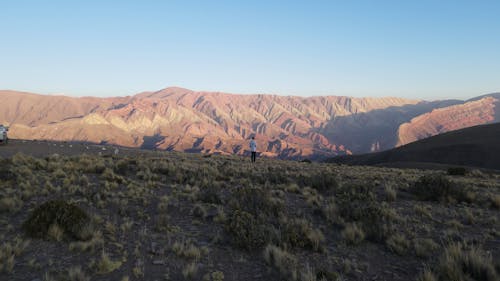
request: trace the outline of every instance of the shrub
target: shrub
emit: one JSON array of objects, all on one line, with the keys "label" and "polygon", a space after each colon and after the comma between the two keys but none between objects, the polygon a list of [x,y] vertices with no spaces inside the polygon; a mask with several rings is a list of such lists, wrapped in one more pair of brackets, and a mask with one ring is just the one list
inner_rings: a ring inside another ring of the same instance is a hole
[{"label": "shrub", "polygon": [[340,221],[339,212],[337,204],[335,202],[334,198],[329,198],[323,201],[325,202],[321,208],[321,215],[325,218],[327,222],[332,223],[339,223]]},{"label": "shrub", "polygon": [[205,203],[217,204],[221,204],[223,202],[222,201],[218,193],[218,188],[212,185],[205,185],[207,186],[202,186],[199,193],[198,194],[198,200],[199,200]]},{"label": "shrub", "polygon": [[85,231],[83,231],[90,222],[89,216],[78,206],[59,200],[55,200],[46,202],[34,209],[29,218],[24,222],[23,227],[28,236],[42,238],[47,237],[50,227],[55,224],[59,226],[65,233],[74,238],[81,240],[85,240],[89,238],[84,235]]},{"label": "shrub", "polygon": [[253,215],[249,213],[244,211],[236,210],[229,219],[226,224],[226,230],[233,236],[233,241],[237,246],[247,250],[250,250],[262,247],[271,239],[271,231],[260,221],[256,219]]},{"label": "shrub", "polygon": [[192,210],[191,209],[191,214],[196,217],[198,218],[205,219],[207,216],[207,211],[204,207],[203,205],[199,204],[195,204]]},{"label": "shrub", "polygon": [[435,270],[435,274],[438,276],[439,280],[481,280],[488,281],[499,280],[500,276],[496,271],[491,255],[487,254],[483,251],[481,249],[475,248],[466,249],[462,244],[458,243],[449,245],[440,259]]},{"label": "shrub", "polygon": [[[347,204],[347,207],[341,207],[342,212],[348,219],[348,221],[354,221],[359,222],[368,240],[376,242],[383,242],[394,230],[392,219],[387,209],[374,202],[369,202],[364,205],[360,202],[353,201],[351,205]],[[346,215],[346,210],[354,210],[354,208],[359,208],[350,215]]]},{"label": "shrub", "polygon": [[438,279],[432,271],[427,268],[424,269],[424,270],[417,279],[417,281],[438,281]]},{"label": "shrub", "polygon": [[62,279],[62,280],[75,281],[89,281],[90,279],[81,268],[80,266],[74,266],[76,267],[72,267],[67,270],[67,274],[66,279]]},{"label": "shrub", "polygon": [[124,181],[124,179],[122,177],[115,174],[112,169],[108,168],[105,168],[103,172],[101,174],[101,178],[107,181],[115,183],[123,183]]},{"label": "shrub", "polygon": [[495,194],[491,194],[490,196],[490,200],[493,208],[500,209],[500,195]]},{"label": "shrub", "polygon": [[268,166],[267,171],[266,171],[260,175],[252,177],[255,183],[256,180],[258,183],[265,184],[266,182],[274,185],[283,184],[287,184],[291,182],[291,180],[288,176],[285,170],[280,167],[274,166],[276,167],[270,166]]},{"label": "shrub", "polygon": [[224,273],[220,271],[215,271],[211,273],[206,273],[203,277],[203,281],[223,281],[224,279]]},{"label": "shrub", "polygon": [[321,269],[316,272],[316,279],[320,281],[332,281],[343,280],[339,274],[340,273],[338,273],[334,271],[330,271],[325,269]]},{"label": "shrub", "polygon": [[195,263],[197,262],[192,262],[188,264],[187,264],[182,271],[183,276],[187,279],[191,279],[195,277],[195,276],[198,271],[198,265]]},{"label": "shrub", "polygon": [[129,161],[125,160],[127,159],[122,159],[117,161],[116,162],[114,168],[114,172],[115,172],[121,175],[126,175],[129,171]]},{"label": "shrub", "polygon": [[384,189],[385,197],[386,201],[391,202],[395,201],[397,197],[397,192],[395,188],[389,185],[387,185]]},{"label": "shrub", "polygon": [[323,193],[331,191],[335,191],[335,189],[339,187],[338,179],[336,174],[330,172],[326,172],[322,171],[321,173],[309,175],[305,176],[306,175],[301,175],[298,180],[299,183],[302,187],[307,186],[311,187]]},{"label": "shrub", "polygon": [[283,243],[287,243],[293,247],[309,248],[318,251],[322,242],[324,241],[324,237],[322,233],[319,229],[315,229],[311,224],[311,223],[304,219],[294,219],[287,222],[282,226],[282,233],[281,238]]},{"label": "shrub", "polygon": [[463,176],[467,174],[467,170],[463,167],[451,167],[447,169],[447,174],[450,175],[458,175]]},{"label": "shrub", "polygon": [[109,258],[108,254],[103,251],[101,257],[101,259],[97,262],[96,267],[97,273],[100,274],[106,274],[112,272],[117,269],[121,267],[122,263],[121,261],[114,261]]},{"label": "shrub", "polygon": [[11,166],[12,168],[13,163],[11,159],[0,159],[0,180],[12,180],[16,178],[16,177],[15,173],[11,171]]},{"label": "shrub", "polygon": [[50,225],[48,230],[47,233],[47,237],[52,240],[56,241],[60,241],[62,240],[64,235],[64,230],[56,223],[54,223]]},{"label": "shrub", "polygon": [[449,195],[452,188],[452,182],[445,177],[441,175],[424,175],[417,180],[409,190],[415,195],[416,195],[419,200],[428,201],[440,201],[444,199]]},{"label": "shrub", "polygon": [[5,197],[1,199],[0,200],[0,213],[5,212],[16,212],[22,207],[23,203],[20,199],[15,196],[11,196],[13,197]]},{"label": "shrub", "polygon": [[392,218],[388,209],[382,206],[375,201],[375,197],[369,186],[363,185],[356,185],[352,186],[343,186],[337,193],[339,214],[348,222],[359,222],[361,227],[365,234],[367,239],[376,242],[383,242],[393,231]]},{"label": "shrub", "polygon": [[297,271],[298,263],[296,257],[284,250],[276,246],[272,245],[267,245],[265,249],[263,254],[265,260],[267,264],[279,270],[280,274],[288,280],[297,280]]},{"label": "shrub", "polygon": [[14,240],[10,242],[4,241],[0,245],[0,273],[4,272],[6,273],[10,273],[13,271],[15,264],[15,258],[21,254],[25,250],[29,244],[29,240],[25,241],[18,237],[17,236]]},{"label": "shrub", "polygon": [[360,244],[365,238],[365,234],[363,230],[355,223],[350,223],[346,225],[346,227],[342,230],[341,234],[343,238],[348,244],[355,245]]},{"label": "shrub", "polygon": [[465,201],[469,202],[472,201],[474,196],[465,186],[461,185],[455,184],[443,175],[424,175],[417,180],[410,189],[409,191],[415,195],[419,200],[426,201],[443,201],[447,202],[451,200],[461,201]]},{"label": "shrub", "polygon": [[410,245],[410,243],[404,235],[399,233],[391,236],[386,240],[386,244],[390,251],[391,251],[399,255],[404,255],[407,251]]},{"label": "shrub", "polygon": [[92,239],[85,241],[81,241],[71,242],[69,246],[69,250],[72,251],[78,250],[84,252],[84,251],[88,251],[93,252],[104,245],[104,241],[102,232],[98,231],[96,231],[90,235]]},{"label": "shrub", "polygon": [[414,242],[414,247],[416,256],[421,257],[428,257],[432,255],[439,247],[440,246],[431,239],[427,238],[428,239],[416,239]]},{"label": "shrub", "polygon": [[272,215],[276,216],[279,214],[283,207],[278,201],[272,200],[272,196],[270,192],[266,190],[259,188],[255,188],[251,187],[249,188],[239,188],[233,193],[233,197],[236,202],[235,208],[250,213],[254,215]]},{"label": "shrub", "polygon": [[[368,185],[356,184],[358,185],[345,185],[339,188],[336,192],[337,201],[342,205],[341,215],[347,217],[357,217],[362,214],[355,211],[360,209],[349,203],[358,204],[361,206],[365,205],[366,203],[375,202],[375,196],[372,191],[372,187]],[[346,205],[351,205],[349,206],[354,208],[352,209],[347,210],[343,208],[348,206]]]},{"label": "shrub", "polygon": [[173,252],[178,256],[181,257],[189,259],[198,260],[200,259],[201,255],[201,250],[197,247],[190,241],[182,241],[180,242],[175,242],[172,247]]}]

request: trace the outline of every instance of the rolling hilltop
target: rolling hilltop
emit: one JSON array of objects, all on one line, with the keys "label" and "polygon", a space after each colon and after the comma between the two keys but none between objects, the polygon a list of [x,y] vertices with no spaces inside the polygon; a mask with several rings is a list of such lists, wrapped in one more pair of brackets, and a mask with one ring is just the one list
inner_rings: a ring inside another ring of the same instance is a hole
[{"label": "rolling hilltop", "polygon": [[214,92],[197,92],[181,88],[167,88],[156,92],[145,92],[132,96],[111,98],[51,96],[11,91],[0,91],[1,102],[0,123],[11,125],[10,138],[68,141],[83,141],[153,149],[226,154],[246,154],[248,137],[255,135],[262,154],[270,157],[291,158],[321,158],[389,149],[399,145],[451,130],[499,121],[498,95],[488,95],[470,101],[448,100],[432,102],[399,98],[357,98],[336,96],[314,97],[302,97],[267,95],[242,95]]},{"label": "rolling hilltop", "polygon": [[406,163],[412,165],[421,165],[424,163],[433,163],[453,165],[472,166],[493,169],[500,169],[500,123],[493,123],[495,124],[482,125],[449,132],[417,141],[403,146],[386,151],[375,153],[359,155],[341,156],[332,159],[329,161],[339,163],[359,165],[401,165],[401,163]]}]

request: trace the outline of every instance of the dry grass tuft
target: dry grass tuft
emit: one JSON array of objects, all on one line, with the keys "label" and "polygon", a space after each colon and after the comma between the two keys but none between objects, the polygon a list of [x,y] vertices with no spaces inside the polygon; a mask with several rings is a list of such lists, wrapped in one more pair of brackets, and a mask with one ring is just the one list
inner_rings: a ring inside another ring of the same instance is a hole
[{"label": "dry grass tuft", "polygon": [[187,279],[193,279],[196,275],[198,271],[198,265],[196,262],[192,262],[190,263],[189,263],[184,267],[182,271],[182,275]]},{"label": "dry grass tuft", "polygon": [[297,280],[298,274],[297,270],[298,264],[296,257],[284,250],[283,250],[276,246],[272,245],[267,245],[265,249],[263,254],[265,260],[267,264],[274,267],[279,270],[280,274],[285,278],[289,280]]},{"label": "dry grass tuft", "polygon": [[98,274],[107,274],[114,271],[119,268],[121,267],[122,263],[121,261],[115,261],[111,260],[107,253],[103,251],[102,252],[101,257],[98,261],[96,265],[96,270]]},{"label": "dry grass tuft", "polygon": [[355,223],[348,223],[342,231],[341,233],[342,237],[348,244],[355,245],[359,244],[364,241],[365,237],[365,234],[363,230]]},{"label": "dry grass tuft", "polygon": [[460,243],[455,243],[448,246],[443,254],[440,258],[432,273],[433,274],[424,272],[420,280],[436,280],[433,276],[437,277],[437,280],[472,280],[490,281],[499,280],[500,276],[496,270],[491,255],[476,247],[467,247]]}]

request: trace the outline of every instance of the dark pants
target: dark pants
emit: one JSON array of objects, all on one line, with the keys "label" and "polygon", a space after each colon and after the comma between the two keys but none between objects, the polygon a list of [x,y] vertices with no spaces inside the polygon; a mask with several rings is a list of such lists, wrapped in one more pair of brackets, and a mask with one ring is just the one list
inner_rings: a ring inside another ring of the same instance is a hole
[{"label": "dark pants", "polygon": [[251,161],[254,162],[256,161],[256,152],[251,152]]}]

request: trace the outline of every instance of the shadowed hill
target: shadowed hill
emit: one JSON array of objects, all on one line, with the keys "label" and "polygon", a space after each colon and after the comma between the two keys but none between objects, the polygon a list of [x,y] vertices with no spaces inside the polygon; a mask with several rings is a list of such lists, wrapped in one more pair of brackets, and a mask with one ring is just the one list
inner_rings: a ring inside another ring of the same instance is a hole
[{"label": "shadowed hill", "polygon": [[500,102],[500,94],[490,94],[474,98],[460,103],[456,103],[446,107],[433,109],[412,119],[408,122],[401,124],[397,132],[397,142],[396,146],[399,146],[442,133],[479,125],[491,123],[500,122],[500,112],[499,108]]},{"label": "shadowed hill", "polygon": [[347,156],[341,156],[328,160],[330,162],[357,165],[388,165],[400,162],[420,162],[479,167],[493,169],[500,169],[500,123],[493,123],[495,124],[482,125],[449,132],[417,141],[397,148],[381,152],[368,154]]}]

